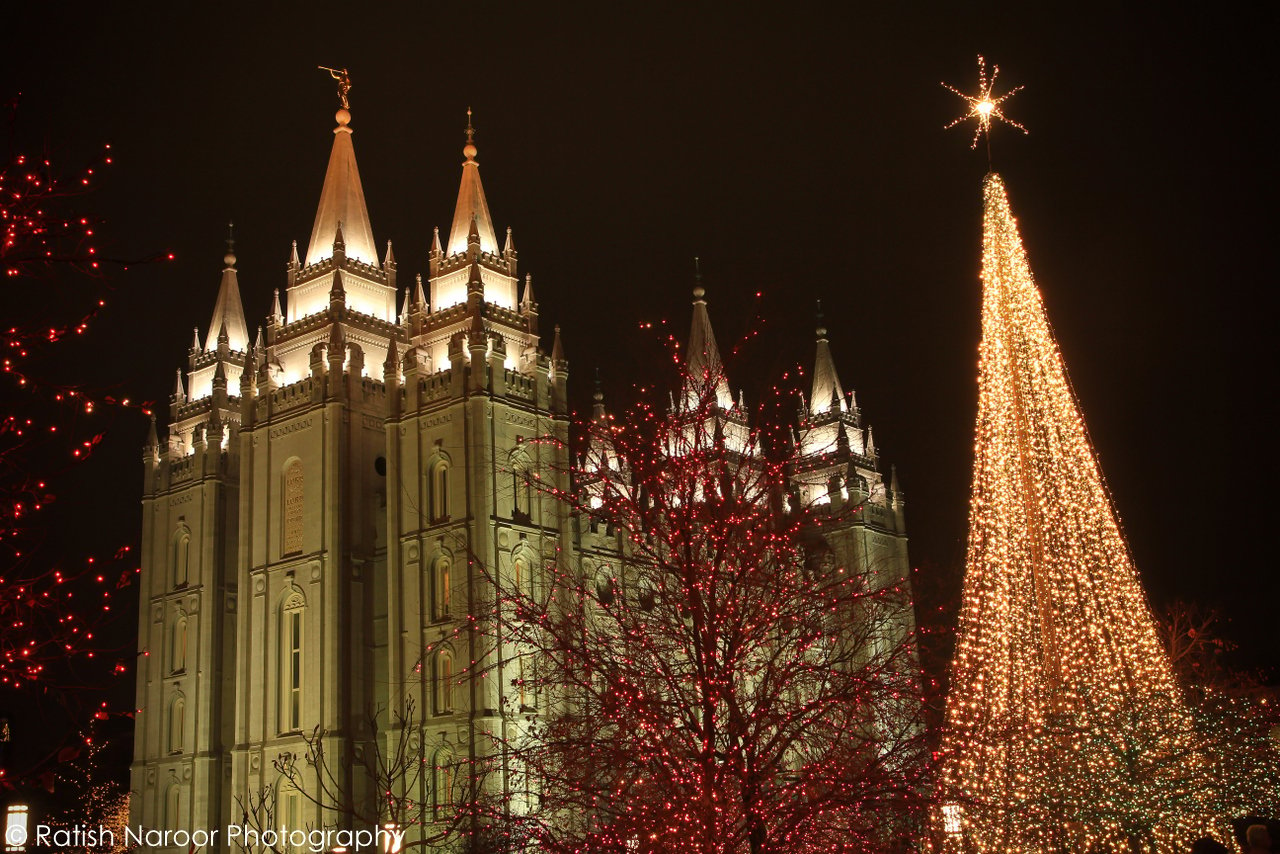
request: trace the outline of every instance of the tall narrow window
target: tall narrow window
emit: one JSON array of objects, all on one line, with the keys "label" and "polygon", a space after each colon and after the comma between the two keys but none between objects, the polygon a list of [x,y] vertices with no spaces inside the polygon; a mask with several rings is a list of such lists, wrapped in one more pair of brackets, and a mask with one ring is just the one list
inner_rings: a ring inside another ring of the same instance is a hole
[{"label": "tall narrow window", "polygon": [[286,600],[282,608],[280,625],[281,639],[280,645],[281,657],[280,725],[282,731],[296,731],[301,729],[301,704],[304,645],[304,628],[303,624],[304,602],[299,591]]},{"label": "tall narrow window", "polygon": [[304,478],[302,462],[294,458],[285,468],[283,474],[282,505],[282,557],[303,552],[304,506]]},{"label": "tall narrow window", "polygon": [[[531,521],[532,509],[533,489],[530,476],[531,464],[528,454],[522,447],[517,447],[509,457],[508,466],[511,473],[511,478],[513,519],[526,522]],[[517,437],[518,443],[522,437]]]},{"label": "tall narrow window", "polygon": [[188,619],[186,615],[179,615],[172,625],[170,642],[170,674],[177,674],[185,672],[186,666],[188,635]]},{"label": "tall narrow window", "polygon": [[190,554],[190,532],[185,526],[179,529],[174,541],[173,568],[173,585],[175,589],[187,586],[189,582]]},{"label": "tall narrow window", "polygon": [[170,706],[168,734],[168,741],[169,753],[176,754],[183,752],[185,732],[185,699],[182,695],[178,695],[172,701]]},{"label": "tall narrow window", "polygon": [[447,461],[439,460],[430,468],[429,489],[429,509],[431,521],[437,522],[449,519],[449,467]]},{"label": "tall narrow window", "polygon": [[435,715],[443,715],[453,712],[453,665],[451,652],[445,650],[438,651],[434,658],[433,670],[434,692],[433,710]]},{"label": "tall narrow window", "polygon": [[165,826],[170,830],[177,830],[183,827],[181,812],[181,788],[179,784],[175,783],[170,785],[166,792],[164,811]]},{"label": "tall narrow window", "polygon": [[532,668],[527,655],[517,655],[517,684],[519,709],[532,709],[536,707],[536,686],[532,680]]},{"label": "tall narrow window", "polygon": [[615,599],[615,586],[609,565],[602,565],[596,572],[596,590],[598,603],[605,607],[613,606]]},{"label": "tall narrow window", "polygon": [[[303,804],[300,792],[289,781],[281,781],[278,786],[277,802],[281,826],[291,829],[302,829],[307,826],[303,810]],[[291,852],[306,850],[299,845],[292,845],[291,840],[285,842],[284,849]]]},{"label": "tall narrow window", "polygon": [[441,819],[449,816],[452,812],[455,794],[454,790],[455,784],[453,758],[449,750],[441,749],[436,752],[434,759],[434,771],[433,802],[436,818]]},{"label": "tall narrow window", "polygon": [[435,562],[434,567],[432,589],[434,618],[438,620],[446,619],[450,615],[452,582],[451,573],[451,560],[447,557],[439,557]]},{"label": "tall narrow window", "polygon": [[518,556],[513,560],[512,569],[512,579],[514,587],[514,592],[518,595],[528,592],[530,583],[529,574],[529,562],[524,556]]}]

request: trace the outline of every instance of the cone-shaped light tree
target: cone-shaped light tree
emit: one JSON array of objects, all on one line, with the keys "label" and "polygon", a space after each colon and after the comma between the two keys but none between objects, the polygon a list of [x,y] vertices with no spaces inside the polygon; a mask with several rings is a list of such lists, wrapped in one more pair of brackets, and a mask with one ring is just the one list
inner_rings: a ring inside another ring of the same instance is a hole
[{"label": "cone-shaped light tree", "polygon": [[1207,784],[1187,712],[1115,514],[1035,283],[1001,177],[991,172],[984,183],[983,302],[974,472],[965,581],[943,743],[941,822],[950,841],[976,851],[1090,850],[1093,846],[1136,852],[1182,848],[1204,830],[1202,799]]}]

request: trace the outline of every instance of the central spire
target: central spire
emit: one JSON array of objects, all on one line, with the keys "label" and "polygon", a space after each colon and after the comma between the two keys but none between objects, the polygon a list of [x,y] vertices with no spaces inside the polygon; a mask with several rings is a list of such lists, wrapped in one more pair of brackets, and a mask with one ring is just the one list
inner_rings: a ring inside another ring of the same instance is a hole
[{"label": "central spire", "polygon": [[698,259],[695,258],[695,287],[693,291],[693,318],[687,352],[685,402],[688,407],[697,407],[708,389],[706,383],[713,383],[715,402],[721,409],[728,410],[734,406],[707,308]]},{"label": "central spire", "polygon": [[815,416],[833,411],[844,412],[848,409],[843,390],[838,377],[832,356],[820,302],[818,306],[816,337],[816,352],[810,400],[810,414]]},{"label": "central spire", "polygon": [[499,249],[495,232],[479,174],[479,167],[476,161],[477,149],[474,143],[475,130],[471,121],[472,111],[468,107],[467,114],[468,118],[466,132],[467,142],[463,150],[465,158],[455,212],[445,254],[450,255],[467,252],[469,234],[474,224],[479,236],[480,250],[486,253],[497,253]]},{"label": "central spire", "polygon": [[334,130],[334,141],[305,262],[308,266],[332,257],[334,244],[340,225],[347,257],[377,267],[378,257],[352,143],[349,111],[343,107],[334,115],[338,125]]},{"label": "central spire", "polygon": [[216,349],[220,331],[226,329],[230,350],[243,352],[247,350],[249,342],[248,331],[240,295],[234,250],[233,224],[228,224],[227,250],[224,259],[224,265],[220,285],[208,331],[205,348],[208,352]]}]

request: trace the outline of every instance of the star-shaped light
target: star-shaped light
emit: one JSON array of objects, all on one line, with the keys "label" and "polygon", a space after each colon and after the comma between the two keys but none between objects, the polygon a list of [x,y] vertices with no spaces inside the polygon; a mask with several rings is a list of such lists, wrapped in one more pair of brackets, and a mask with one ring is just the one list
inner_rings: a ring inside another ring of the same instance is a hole
[{"label": "star-shaped light", "polygon": [[978,58],[979,80],[979,88],[976,95],[971,96],[944,82],[940,85],[966,100],[968,107],[968,112],[958,117],[944,128],[949,129],[971,118],[975,118],[977,122],[971,148],[976,148],[979,139],[983,134],[987,134],[988,140],[993,117],[1025,133],[1029,133],[1024,126],[1008,118],[1002,111],[1000,105],[1021,90],[1022,86],[1015,87],[1003,95],[995,95],[993,91],[999,68],[993,64],[990,77],[987,77],[985,59],[980,54]]}]

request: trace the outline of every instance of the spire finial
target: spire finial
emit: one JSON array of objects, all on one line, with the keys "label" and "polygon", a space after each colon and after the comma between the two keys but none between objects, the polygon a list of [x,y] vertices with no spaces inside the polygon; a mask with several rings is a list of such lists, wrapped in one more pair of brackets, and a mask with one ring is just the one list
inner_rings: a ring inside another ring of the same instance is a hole
[{"label": "spire finial", "polygon": [[227,250],[224,259],[225,268],[229,269],[234,268],[237,259],[234,253],[234,246],[235,242],[234,235],[234,225],[233,221],[228,221],[228,235],[226,241]]},{"label": "spire finial", "polygon": [[819,341],[826,339],[827,333],[824,321],[824,317],[820,298],[816,302],[816,335]]},{"label": "spire finial", "polygon": [[696,255],[694,259],[695,271],[695,286],[693,290],[693,295],[696,301],[701,301],[705,295],[705,290],[702,284],[702,276],[700,270],[700,259]]},{"label": "spire finial", "polygon": [[594,385],[593,400],[597,403],[601,403],[603,400],[602,382],[601,381],[600,369],[597,365],[594,370]]},{"label": "spire finial", "polygon": [[472,111],[469,105],[467,111],[467,124],[465,131],[467,139],[463,151],[464,155],[468,161],[473,161],[477,154],[477,149],[474,143],[474,139],[475,129],[472,123]]}]

